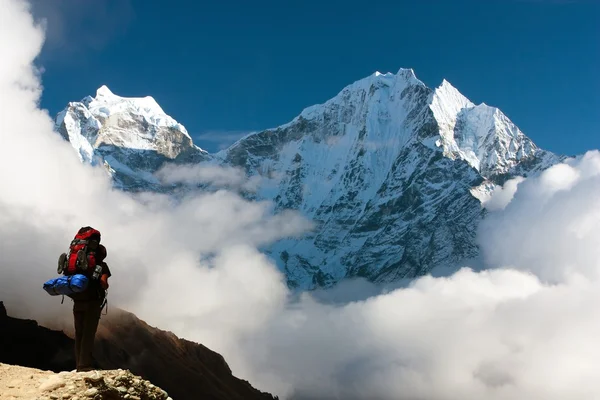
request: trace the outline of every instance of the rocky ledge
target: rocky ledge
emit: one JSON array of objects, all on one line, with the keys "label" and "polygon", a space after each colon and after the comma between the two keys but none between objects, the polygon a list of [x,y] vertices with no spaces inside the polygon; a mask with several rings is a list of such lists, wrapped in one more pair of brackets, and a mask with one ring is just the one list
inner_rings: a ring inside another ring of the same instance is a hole
[{"label": "rocky ledge", "polygon": [[60,373],[6,364],[0,364],[0,399],[47,400],[85,400],[90,399],[99,400],[108,399],[115,400],[119,399],[140,400],[170,400],[167,392],[127,370],[110,370],[83,372],[65,371]]}]

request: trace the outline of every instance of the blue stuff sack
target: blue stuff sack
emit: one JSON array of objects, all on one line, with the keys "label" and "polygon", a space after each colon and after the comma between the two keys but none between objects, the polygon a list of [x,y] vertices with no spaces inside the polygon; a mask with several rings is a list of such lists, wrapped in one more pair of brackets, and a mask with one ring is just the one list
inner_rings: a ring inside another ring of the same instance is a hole
[{"label": "blue stuff sack", "polygon": [[85,275],[79,274],[68,276],[63,276],[51,279],[44,283],[43,288],[46,292],[52,296],[63,295],[69,295],[82,292],[86,290],[89,282],[89,279]]}]

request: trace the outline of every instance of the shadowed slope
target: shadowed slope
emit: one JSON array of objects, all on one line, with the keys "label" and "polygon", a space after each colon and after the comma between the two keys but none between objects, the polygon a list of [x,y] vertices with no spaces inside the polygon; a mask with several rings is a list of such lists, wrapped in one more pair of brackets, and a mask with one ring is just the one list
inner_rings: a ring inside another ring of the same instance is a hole
[{"label": "shadowed slope", "polygon": [[[242,399],[273,400],[273,396],[256,390],[247,382],[236,378],[221,355],[201,345],[179,338],[173,334],[150,326],[132,314],[112,307],[108,315],[102,317],[96,341],[94,354],[97,367],[105,370],[126,369],[164,389],[176,400],[195,399],[233,400]],[[74,370],[75,366],[73,354],[73,341],[67,334],[40,326],[34,320],[25,320],[9,317],[2,302],[0,302],[0,362],[58,372]]]}]

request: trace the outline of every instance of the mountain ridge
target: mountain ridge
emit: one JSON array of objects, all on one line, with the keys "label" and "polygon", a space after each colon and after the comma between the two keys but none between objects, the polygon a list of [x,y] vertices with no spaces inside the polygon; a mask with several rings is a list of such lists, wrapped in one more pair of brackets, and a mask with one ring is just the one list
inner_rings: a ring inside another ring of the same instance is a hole
[{"label": "mountain ridge", "polygon": [[[307,107],[293,120],[278,127],[248,134],[223,150],[211,155],[195,145],[182,129],[166,130],[138,112],[139,107],[115,106],[107,125],[99,107],[88,109],[90,115],[74,112],[86,104],[73,102],[57,118],[57,129],[81,155],[82,138],[96,138],[95,145],[90,144],[98,164],[102,163],[121,189],[171,192],[174,186],[164,186],[155,176],[161,166],[182,164],[228,166],[241,169],[250,177],[259,177],[262,183],[250,198],[273,200],[276,211],[293,208],[314,221],[318,228],[299,239],[283,239],[266,250],[286,274],[290,286],[304,289],[331,285],[347,277],[360,276],[380,283],[422,275],[441,265],[452,265],[478,256],[475,231],[485,212],[481,205],[496,187],[513,176],[536,174],[562,158],[539,148],[497,108],[483,104],[475,105],[446,80],[437,88],[431,89],[418,79],[412,69],[400,69],[397,74],[376,72],[345,87],[337,95],[323,103]],[[120,138],[127,147],[109,147],[105,141],[98,143],[97,137]],[[139,145],[138,137],[148,138],[153,132],[160,140]],[[101,93],[88,102],[102,102],[109,88],[102,87]],[[165,144],[172,139],[179,147]],[[67,124],[68,118],[79,123]]]}]

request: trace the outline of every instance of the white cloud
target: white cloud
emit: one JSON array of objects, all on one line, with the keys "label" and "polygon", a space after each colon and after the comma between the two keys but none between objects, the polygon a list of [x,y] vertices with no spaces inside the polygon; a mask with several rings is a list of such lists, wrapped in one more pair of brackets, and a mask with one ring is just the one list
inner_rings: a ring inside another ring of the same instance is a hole
[{"label": "white cloud", "polygon": [[594,306],[600,299],[599,269],[600,261],[600,152],[590,152],[581,159],[551,168],[536,179],[523,180],[504,209],[493,212],[481,227],[479,239],[489,269],[481,272],[463,269],[449,277],[417,279],[408,287],[377,294],[369,287],[363,288],[372,298],[335,306],[318,303],[308,296],[279,314],[261,335],[252,335],[249,361],[263,360],[263,364],[253,365],[253,379],[283,393],[296,392],[298,398],[485,399],[541,398],[546,399],[596,398],[600,392],[595,383],[600,377],[595,364],[600,351],[596,338],[600,331],[600,310]]},{"label": "white cloud", "polygon": [[494,211],[503,209],[509,204],[517,190],[518,186],[525,179],[522,177],[517,177],[507,181],[503,186],[496,187],[492,193],[490,198],[483,201],[483,204],[485,208],[491,211]]},{"label": "white cloud", "polygon": [[[283,276],[258,249],[279,238],[299,234],[310,226],[295,214],[272,215],[269,203],[251,203],[226,190],[187,197],[176,203],[162,195],[146,194],[135,198],[113,190],[104,172],[80,164],[72,149],[53,132],[50,117],[37,108],[41,88],[31,65],[42,44],[42,31],[34,26],[24,3],[13,0],[0,0],[0,55],[0,197],[0,298],[6,301],[9,313],[51,321],[58,316],[70,321],[69,307],[49,298],[40,285],[55,274],[56,259],[80,226],[89,224],[101,229],[113,275],[109,297],[113,303],[134,312],[147,321],[222,352],[235,374],[285,398],[404,399],[590,399],[599,397],[600,320],[598,271],[600,266],[600,155],[597,151],[547,171],[540,178],[524,180],[507,191],[478,234],[488,269],[478,273],[465,268],[450,277],[424,277],[407,286],[384,289],[357,281],[332,292],[292,296],[285,286]],[[215,175],[226,182],[231,177],[226,169]]]},{"label": "white cloud", "polygon": [[492,214],[481,227],[481,236],[487,238],[482,244],[487,263],[491,265],[509,265],[522,270],[531,271],[545,280],[552,282],[560,282],[579,274],[591,279],[596,279],[600,265],[600,248],[596,245],[600,240],[600,211],[599,207],[600,193],[600,158],[597,151],[587,153],[581,160],[571,160],[567,163],[555,166],[547,170],[538,179],[521,182],[513,200],[502,213]]},{"label": "white cloud", "polygon": [[206,185],[211,188],[225,188],[233,190],[244,190],[252,192],[257,191],[261,183],[261,176],[253,176],[248,178],[242,169],[234,167],[227,167],[208,164],[184,165],[179,165],[167,164],[155,173],[156,175],[163,184],[178,184],[180,183],[193,186],[202,185]]}]

